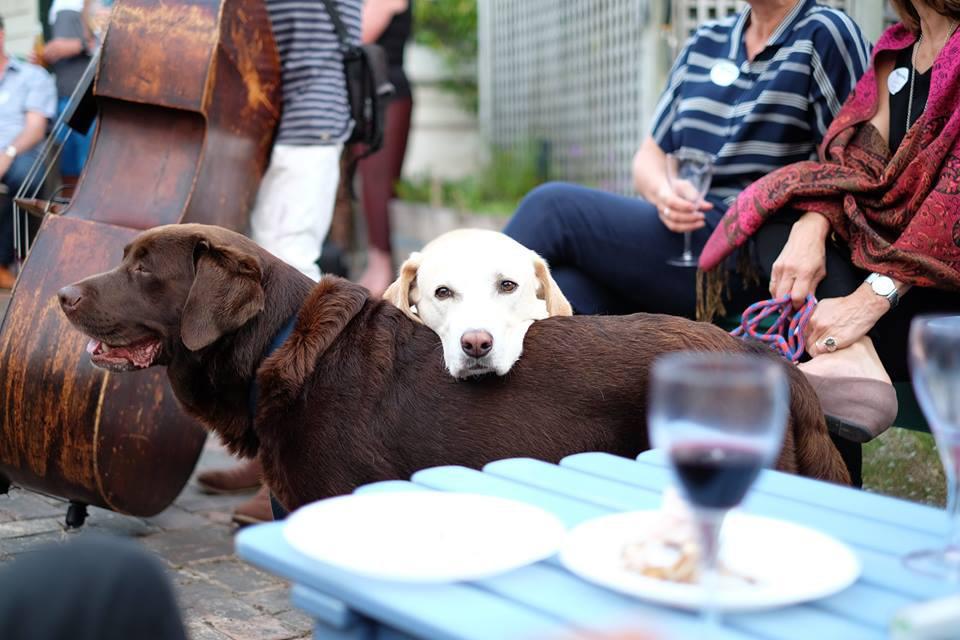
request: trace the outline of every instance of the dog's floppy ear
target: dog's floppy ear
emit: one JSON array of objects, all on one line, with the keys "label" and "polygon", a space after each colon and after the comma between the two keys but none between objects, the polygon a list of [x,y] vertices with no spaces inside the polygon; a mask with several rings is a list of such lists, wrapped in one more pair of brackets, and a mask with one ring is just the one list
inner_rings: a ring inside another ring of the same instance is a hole
[{"label": "dog's floppy ear", "polygon": [[200,239],[194,251],[195,276],[181,315],[181,340],[189,350],[196,351],[210,345],[220,337],[238,329],[264,309],[265,295],[261,284],[262,270],[259,258],[230,247],[214,247],[207,239]]},{"label": "dog's floppy ear", "polygon": [[553,278],[545,260],[538,255],[534,254],[534,265],[535,275],[539,282],[537,297],[545,300],[549,316],[568,316],[573,315],[572,307]]},{"label": "dog's floppy ear", "polygon": [[387,300],[402,311],[413,320],[423,323],[421,319],[411,308],[411,293],[416,284],[417,273],[422,260],[422,255],[418,252],[413,252],[401,266],[398,278],[386,290],[383,295],[383,299]]}]

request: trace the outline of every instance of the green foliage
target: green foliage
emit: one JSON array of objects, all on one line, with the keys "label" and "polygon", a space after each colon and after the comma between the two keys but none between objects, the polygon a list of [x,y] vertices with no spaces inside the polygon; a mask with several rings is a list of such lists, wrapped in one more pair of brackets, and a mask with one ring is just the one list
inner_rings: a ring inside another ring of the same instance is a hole
[{"label": "green foliage", "polygon": [[476,64],[478,48],[477,33],[477,11],[476,0],[414,0],[414,41],[438,51],[454,77],[442,82],[443,88],[456,93],[467,107],[474,112],[478,109],[478,94]]},{"label": "green foliage", "polygon": [[397,194],[401,199],[457,209],[461,211],[499,215],[508,215],[512,213],[523,196],[545,180],[538,170],[537,156],[532,150],[525,148],[518,151],[494,150],[490,162],[476,174],[457,180],[441,180],[430,177],[421,177],[400,181],[397,186]]},{"label": "green foliage", "polygon": [[414,37],[417,42],[443,52],[458,61],[474,61],[477,56],[477,13],[476,0],[414,0]]}]

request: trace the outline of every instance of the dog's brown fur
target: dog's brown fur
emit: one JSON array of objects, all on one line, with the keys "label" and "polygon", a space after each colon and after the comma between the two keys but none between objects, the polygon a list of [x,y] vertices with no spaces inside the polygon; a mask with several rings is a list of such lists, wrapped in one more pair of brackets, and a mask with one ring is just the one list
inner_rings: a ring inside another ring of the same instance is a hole
[{"label": "dog's brown fur", "polygon": [[[646,397],[650,363],[660,354],[684,349],[772,354],[764,347],[735,340],[717,327],[668,316],[568,317],[537,321],[527,332],[523,356],[507,376],[455,381],[444,372],[438,337],[388,303],[370,299],[364,288],[333,277],[314,283],[243,237],[222,229],[197,225],[177,225],[146,231],[130,246],[119,268],[71,285],[80,302],[63,308],[73,323],[87,334],[111,344],[127,344],[149,335],[160,337],[163,351],[155,363],[167,365],[170,381],[181,403],[239,454],[260,456],[270,488],[288,509],[324,497],[345,493],[366,482],[408,478],[415,470],[438,465],[461,465],[477,468],[495,459],[522,455],[552,461],[574,453],[595,449],[632,457],[647,448]],[[778,468],[836,482],[849,482],[849,475],[829,437],[817,397],[800,372],[785,364],[791,384],[791,418]],[[294,313],[298,314],[293,334],[273,353],[262,359],[273,337]],[[256,418],[251,419],[247,397],[255,377],[258,388]],[[145,264],[150,279],[137,275]]]}]

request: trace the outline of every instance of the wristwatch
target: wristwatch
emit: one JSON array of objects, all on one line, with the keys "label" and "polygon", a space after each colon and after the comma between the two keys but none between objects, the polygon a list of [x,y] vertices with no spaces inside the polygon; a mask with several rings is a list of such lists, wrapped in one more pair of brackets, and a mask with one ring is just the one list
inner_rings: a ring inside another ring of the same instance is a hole
[{"label": "wristwatch", "polygon": [[17,148],[13,145],[9,145],[4,149],[4,154],[11,159],[15,158],[18,152]]},{"label": "wristwatch", "polygon": [[891,309],[896,307],[899,301],[899,294],[895,282],[887,276],[876,273],[872,273],[865,279],[865,283],[870,285],[874,293],[887,299]]}]

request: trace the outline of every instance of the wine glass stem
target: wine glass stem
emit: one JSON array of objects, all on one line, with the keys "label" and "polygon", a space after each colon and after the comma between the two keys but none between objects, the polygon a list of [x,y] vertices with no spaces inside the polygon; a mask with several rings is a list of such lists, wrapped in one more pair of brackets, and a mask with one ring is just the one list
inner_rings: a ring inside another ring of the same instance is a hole
[{"label": "wine glass stem", "polygon": [[700,558],[701,581],[703,597],[701,611],[704,624],[709,628],[718,626],[720,621],[719,609],[717,605],[719,533],[726,512],[722,510],[697,510],[696,518],[699,531],[702,552]]},{"label": "wine glass stem", "polygon": [[947,503],[947,512],[949,520],[949,531],[945,553],[945,559],[948,563],[949,579],[955,582],[960,582],[960,471],[957,467],[960,461],[953,460],[951,465],[946,465],[947,487],[948,492]]},{"label": "wine glass stem", "polygon": [[692,259],[692,249],[691,232],[687,231],[683,233],[684,248],[683,251],[683,257],[686,259]]}]

